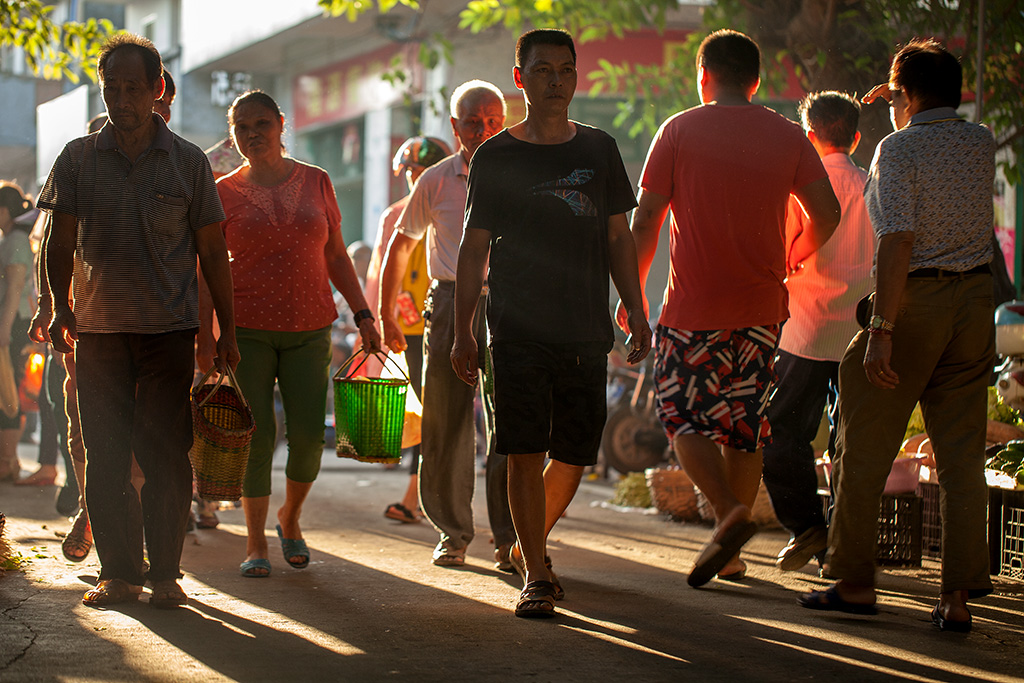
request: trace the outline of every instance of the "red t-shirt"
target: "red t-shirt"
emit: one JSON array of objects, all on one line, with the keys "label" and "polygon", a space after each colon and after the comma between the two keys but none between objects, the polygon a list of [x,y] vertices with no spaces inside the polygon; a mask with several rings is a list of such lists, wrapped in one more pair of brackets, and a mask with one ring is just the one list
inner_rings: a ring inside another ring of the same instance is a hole
[{"label": "red t-shirt", "polygon": [[696,107],[673,116],[664,123],[652,143],[639,185],[645,190],[669,197],[672,213],[670,241],[670,273],[660,320],[661,325],[684,330],[718,330],[780,323],[788,317],[784,233],[787,202],[792,192],[827,175],[817,154],[799,126],[771,110],[758,105],[724,106],[712,104]]},{"label": "red t-shirt", "polygon": [[340,230],[341,217],[333,186],[327,173],[318,167],[295,161],[293,170],[285,180],[273,187],[260,186],[243,179],[239,169],[217,180],[217,188],[227,217],[223,226],[229,252],[234,290],[234,308],[236,324],[241,327],[278,331],[309,331],[329,326],[337,316],[326,265],[325,248],[330,233]]}]

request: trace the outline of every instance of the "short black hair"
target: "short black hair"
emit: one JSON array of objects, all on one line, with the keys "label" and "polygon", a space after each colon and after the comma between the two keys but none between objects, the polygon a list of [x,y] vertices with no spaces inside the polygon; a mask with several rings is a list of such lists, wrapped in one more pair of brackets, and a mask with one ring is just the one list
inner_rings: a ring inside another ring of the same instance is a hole
[{"label": "short black hair", "polygon": [[712,33],[703,40],[699,47],[696,58],[696,65],[712,73],[718,82],[725,86],[740,89],[750,88],[758,82],[760,70],[760,50],[756,42],[744,34],[730,29],[722,29]]},{"label": "short black hair", "polygon": [[515,60],[516,66],[522,67],[532,48],[537,45],[551,45],[568,47],[572,55],[574,64],[577,58],[573,38],[569,32],[559,29],[535,29],[522,34],[517,41],[515,52]]},{"label": "short black hair", "polygon": [[228,121],[230,125],[233,120],[233,114],[237,107],[243,104],[251,102],[260,105],[274,113],[279,118],[283,117],[280,109],[276,102],[270,95],[263,91],[258,89],[253,89],[239,95],[230,106],[228,112]]},{"label": "short black hair", "polygon": [[890,88],[904,91],[919,101],[923,109],[927,109],[945,106],[955,108],[960,105],[962,94],[962,69],[959,61],[940,44],[932,39],[913,39],[900,49],[893,59],[889,78]]},{"label": "short black hair", "polygon": [[162,74],[165,89],[164,92],[164,96],[168,98],[169,102],[174,100],[176,93],[176,87],[172,75],[165,69],[163,69]]},{"label": "short black hair", "polygon": [[854,144],[859,123],[860,105],[855,98],[847,94],[835,91],[823,91],[809,94],[799,103],[798,110],[804,130],[813,131],[821,141],[829,146],[849,150]]},{"label": "short black hair", "polygon": [[103,82],[107,61],[114,52],[120,49],[130,49],[135,51],[142,59],[146,77],[149,84],[154,84],[161,79],[164,71],[160,54],[152,42],[145,37],[126,32],[121,32],[113,35],[106,41],[101,49],[98,59],[97,72],[101,83]]}]

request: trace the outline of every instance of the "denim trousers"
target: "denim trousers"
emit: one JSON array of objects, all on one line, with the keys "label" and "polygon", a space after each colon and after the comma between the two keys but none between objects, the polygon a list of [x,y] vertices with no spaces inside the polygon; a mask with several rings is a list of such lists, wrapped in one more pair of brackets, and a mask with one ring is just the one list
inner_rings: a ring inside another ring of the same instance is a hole
[{"label": "denim trousers", "polygon": [[[808,359],[780,350],[775,363],[776,382],[767,412],[772,432],[772,442],[763,449],[763,479],[778,521],[795,537],[813,527],[825,524],[821,500],[817,493],[818,485],[812,442],[817,432],[826,403],[831,414],[837,398],[839,362]],[[834,451],[830,439],[829,452]]]},{"label": "denim trousers", "polygon": [[141,494],[142,517],[150,564],[149,579],[153,581],[180,579],[180,560],[192,496],[192,469],[187,455],[192,443],[192,424],[189,394],[193,374],[195,329],[157,334],[107,333],[80,333],[75,352],[78,406],[86,455],[86,496],[95,547],[101,563],[100,580],[119,579],[141,586],[147,578],[141,574],[141,544],[132,524],[131,458],[133,453],[146,479]]}]

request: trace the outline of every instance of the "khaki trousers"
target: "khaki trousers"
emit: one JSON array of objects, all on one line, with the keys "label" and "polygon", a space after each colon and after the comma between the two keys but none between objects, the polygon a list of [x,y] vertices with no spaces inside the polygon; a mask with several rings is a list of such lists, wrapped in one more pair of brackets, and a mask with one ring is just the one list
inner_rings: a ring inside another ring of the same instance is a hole
[{"label": "khaki trousers", "polygon": [[956,276],[909,277],[895,324],[891,365],[899,377],[898,387],[888,391],[868,383],[862,363],[869,335],[863,331],[854,338],[840,365],[836,460],[833,471],[838,481],[826,563],[829,574],[857,585],[874,586],[879,502],[890,467],[899,450],[914,404],[921,403],[926,428],[934,448],[940,491],[940,509],[943,522],[941,591],[968,590],[975,596],[991,592],[986,526],[987,489],[984,474],[987,388],[994,364],[994,327],[991,277],[984,274]]}]

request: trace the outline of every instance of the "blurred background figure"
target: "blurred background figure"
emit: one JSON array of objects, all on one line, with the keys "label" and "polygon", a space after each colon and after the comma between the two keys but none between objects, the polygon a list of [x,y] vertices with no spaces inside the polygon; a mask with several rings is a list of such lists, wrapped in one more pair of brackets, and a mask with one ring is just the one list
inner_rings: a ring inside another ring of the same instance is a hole
[{"label": "blurred background figure", "polygon": [[[395,315],[408,343],[405,355],[411,385],[421,400],[424,322],[422,314],[430,279],[427,274],[426,241],[420,240],[411,253],[401,284]],[[444,141],[436,138],[418,136],[407,139],[397,150],[392,162],[394,175],[404,175],[410,193],[423,171],[452,153]],[[378,308],[380,271],[384,256],[399,217],[410,199],[408,193],[388,207],[382,214],[366,277],[365,295],[369,306],[374,310]],[[402,500],[387,506],[384,516],[404,523],[417,523],[422,518],[418,500],[418,471],[420,455],[420,444],[411,448],[410,480]]]},{"label": "blurred background figure", "polygon": [[[30,299],[29,274],[33,261],[29,235],[35,216],[33,201],[14,182],[0,181],[0,230],[3,236],[0,242],[0,352],[9,354],[14,376],[15,387],[20,385],[25,373],[25,362],[21,352],[32,343],[27,334],[32,313]],[[19,406],[14,416],[0,411],[0,481],[18,481],[21,467],[17,455],[17,446],[22,432],[22,412]],[[28,214],[28,220],[22,219]]]},{"label": "blurred background figure", "polygon": [[171,106],[176,95],[176,87],[173,79],[170,73],[165,68],[163,71],[164,91],[160,99],[156,100],[154,104],[153,111],[160,115],[164,119],[165,123],[169,123],[171,118]]}]

